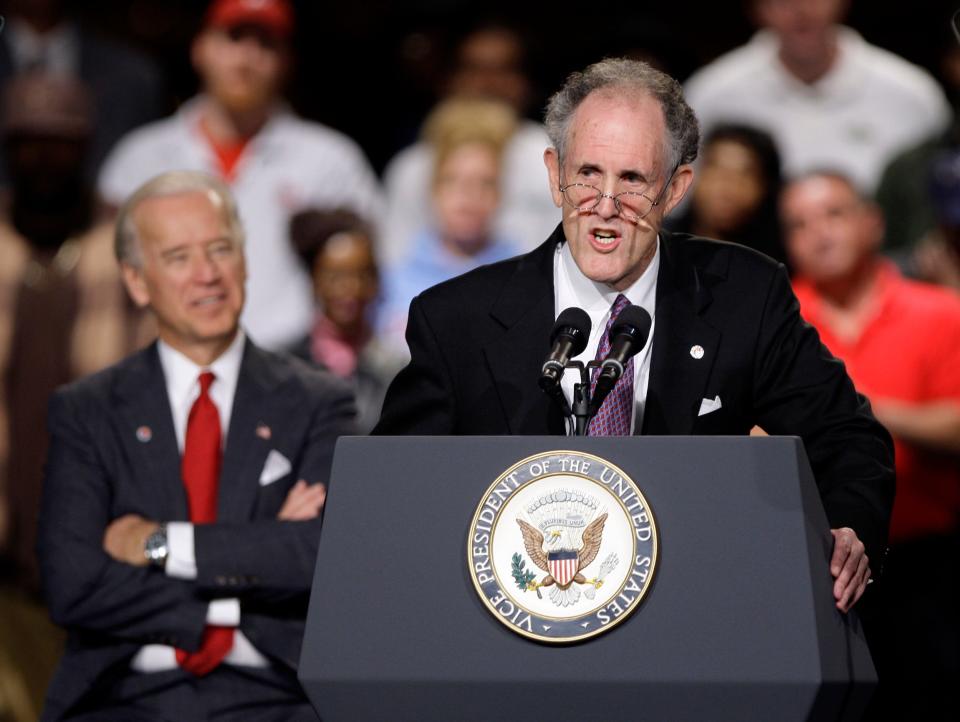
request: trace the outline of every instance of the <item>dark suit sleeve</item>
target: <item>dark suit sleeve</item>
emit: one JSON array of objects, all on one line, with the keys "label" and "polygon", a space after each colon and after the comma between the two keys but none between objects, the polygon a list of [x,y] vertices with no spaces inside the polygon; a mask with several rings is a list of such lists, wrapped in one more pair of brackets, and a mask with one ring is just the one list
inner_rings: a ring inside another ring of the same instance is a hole
[{"label": "dark suit sleeve", "polygon": [[387,391],[380,420],[373,431],[372,435],[449,435],[455,433],[455,396],[450,374],[438,340],[429,321],[421,297],[413,298],[409,311],[406,338],[411,355],[410,363],[399,372]]},{"label": "dark suit sleeve", "polygon": [[83,406],[65,392],[58,392],[51,400],[48,419],[51,438],[43,492],[38,537],[38,550],[45,593],[52,619],[61,626],[102,633],[115,637],[143,643],[154,642],[170,644],[189,650],[198,649],[207,611],[207,602],[195,596],[193,584],[167,577],[161,570],[149,567],[136,567],[113,560],[102,548],[104,532],[111,519],[110,511],[112,483],[98,453],[91,430],[95,426]]},{"label": "dark suit sleeve", "polygon": [[815,330],[803,321],[784,269],[780,266],[771,283],[761,325],[754,375],[754,401],[759,425],[770,434],[801,435],[814,474],[831,528],[851,527],[865,544],[874,574],[878,574],[886,545],[894,491],[893,444],[889,432],[873,417],[868,401],[857,393],[842,364],[822,345]]},{"label": "dark suit sleeve", "polygon": [[[285,521],[266,519],[234,523],[199,524],[194,526],[194,541],[198,575],[195,582],[200,590],[218,596],[242,596],[276,600],[308,592],[311,586],[321,525],[321,518],[308,521]],[[334,385],[328,378],[328,384],[310,419],[299,461],[292,474],[293,479],[306,479],[310,484],[329,481],[335,444],[339,436],[353,433],[355,410],[352,394],[341,384]]]}]

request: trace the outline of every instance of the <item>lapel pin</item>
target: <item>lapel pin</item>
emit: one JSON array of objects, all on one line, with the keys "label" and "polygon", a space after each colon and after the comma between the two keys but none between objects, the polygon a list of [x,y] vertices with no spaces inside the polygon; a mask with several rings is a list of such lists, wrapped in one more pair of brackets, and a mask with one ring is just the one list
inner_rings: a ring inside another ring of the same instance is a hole
[{"label": "lapel pin", "polygon": [[703,358],[705,352],[702,346],[698,345],[695,345],[691,347],[689,352],[691,357],[698,360]]},{"label": "lapel pin", "polygon": [[270,427],[263,423],[259,423],[256,428],[255,432],[258,437],[264,440],[268,440],[271,438],[272,434]]},{"label": "lapel pin", "polygon": [[152,438],[152,431],[149,426],[144,426],[137,427],[136,432],[136,436],[137,440],[143,443],[149,442]]}]

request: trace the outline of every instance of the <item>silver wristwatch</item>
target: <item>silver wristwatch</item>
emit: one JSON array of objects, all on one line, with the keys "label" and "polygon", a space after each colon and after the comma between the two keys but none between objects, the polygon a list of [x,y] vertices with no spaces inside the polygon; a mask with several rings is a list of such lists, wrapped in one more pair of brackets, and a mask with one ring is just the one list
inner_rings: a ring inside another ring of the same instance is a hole
[{"label": "silver wristwatch", "polygon": [[144,545],[144,555],[149,564],[162,568],[164,567],[168,556],[168,549],[167,530],[165,524],[160,524],[157,530],[151,533],[147,538]]}]

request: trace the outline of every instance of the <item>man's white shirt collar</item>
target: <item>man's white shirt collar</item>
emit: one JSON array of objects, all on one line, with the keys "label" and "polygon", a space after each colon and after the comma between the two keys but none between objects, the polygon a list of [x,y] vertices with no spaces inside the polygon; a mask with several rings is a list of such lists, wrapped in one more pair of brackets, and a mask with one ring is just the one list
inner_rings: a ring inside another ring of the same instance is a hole
[{"label": "man's white shirt collar", "polygon": [[[635,405],[633,419],[633,429],[642,424],[643,414],[649,379],[650,364],[655,322],[656,293],[660,259],[660,240],[658,236],[654,255],[641,277],[624,291],[618,291],[605,284],[595,282],[585,276],[576,264],[568,243],[559,244],[554,258],[554,269],[555,317],[565,309],[574,306],[586,311],[591,321],[591,333],[585,350],[574,359],[586,363],[594,359],[616,298],[622,293],[630,303],[644,308],[650,315],[652,323],[647,343],[634,359],[634,385]],[[572,399],[574,384],[580,379],[576,371],[567,371],[561,385],[569,403]]]},{"label": "man's white shirt collar", "polygon": [[577,306],[588,312],[594,325],[591,335],[597,330],[597,320],[602,318],[601,331],[609,315],[610,310],[616,299],[621,293],[633,304],[641,306],[653,317],[655,311],[656,289],[660,258],[659,246],[660,242],[657,237],[655,253],[647,268],[638,280],[622,293],[605,284],[596,282],[588,278],[581,272],[574,259],[568,242],[558,246],[558,265],[556,277],[556,296],[558,312],[570,306]]},{"label": "man's white shirt collar", "polygon": [[179,448],[183,451],[187,419],[190,409],[200,392],[198,379],[201,372],[210,370],[216,377],[209,394],[217,407],[220,416],[222,437],[226,438],[245,342],[245,333],[240,329],[227,349],[209,366],[200,366],[162,340],[158,341],[158,351],[172,413]]}]

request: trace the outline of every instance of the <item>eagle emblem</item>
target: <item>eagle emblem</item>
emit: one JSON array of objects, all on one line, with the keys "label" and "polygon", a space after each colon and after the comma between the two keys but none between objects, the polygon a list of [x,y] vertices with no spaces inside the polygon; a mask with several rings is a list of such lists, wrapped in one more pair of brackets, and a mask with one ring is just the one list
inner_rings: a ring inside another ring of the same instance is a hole
[{"label": "eagle emblem", "polygon": [[529,521],[518,517],[516,521],[521,529],[524,547],[533,564],[547,574],[539,581],[535,581],[535,574],[525,569],[522,558],[515,553],[513,560],[513,575],[518,586],[524,591],[535,591],[540,598],[540,588],[548,588],[551,601],[558,606],[565,607],[576,603],[580,597],[578,585],[589,586],[584,592],[588,599],[593,599],[605,576],[617,566],[616,554],[609,554],[594,579],[587,578],[582,572],[596,560],[600,550],[607,513],[599,509],[596,499],[573,491],[559,490],[537,500],[526,509]]},{"label": "eagle emblem", "polygon": [[486,490],[475,511],[467,534],[467,561],[470,577],[485,607],[497,621],[523,637],[549,643],[563,643],[588,639],[620,625],[641,604],[657,565],[659,540],[653,515],[638,485],[622,470],[607,460],[581,451],[555,450],[541,452],[519,460],[503,472]]}]

